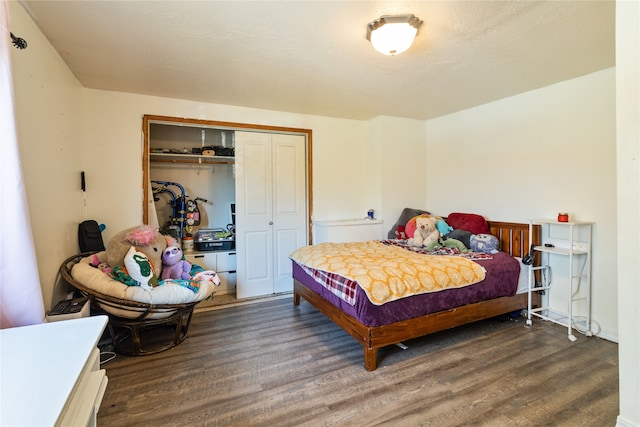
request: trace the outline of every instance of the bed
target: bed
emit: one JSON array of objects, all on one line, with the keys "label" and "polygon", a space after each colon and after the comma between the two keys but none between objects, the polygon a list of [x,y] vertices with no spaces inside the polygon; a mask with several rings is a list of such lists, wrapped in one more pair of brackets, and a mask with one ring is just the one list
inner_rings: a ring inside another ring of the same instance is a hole
[{"label": "bed", "polygon": [[[295,307],[301,304],[301,297],[321,312],[362,344],[364,352],[364,367],[368,372],[377,369],[377,349],[390,345],[484,319],[518,311],[527,307],[528,297],[526,282],[526,269],[521,269],[521,259],[528,251],[530,242],[540,244],[540,227],[533,227],[533,236],[529,236],[529,224],[506,222],[485,221],[490,234],[498,238],[501,251],[487,260],[476,260],[487,269],[487,277],[477,283],[464,287],[411,296],[378,305],[371,303],[361,286],[355,288],[355,304],[346,301],[319,283],[317,277],[313,277],[303,265],[293,260],[293,276],[294,282],[293,301]],[[514,280],[512,272],[507,285],[498,283],[499,290],[489,294],[483,290],[486,280],[508,281],[505,277],[496,279],[489,264],[505,261],[512,266],[517,264],[518,272]],[[540,306],[540,295],[532,294],[532,306]]]}]

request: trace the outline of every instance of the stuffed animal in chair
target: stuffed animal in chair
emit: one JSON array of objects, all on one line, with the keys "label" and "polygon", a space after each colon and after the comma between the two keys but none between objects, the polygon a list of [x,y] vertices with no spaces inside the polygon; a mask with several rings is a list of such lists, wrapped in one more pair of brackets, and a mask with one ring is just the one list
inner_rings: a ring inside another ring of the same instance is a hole
[{"label": "stuffed animal in chair", "polygon": [[185,260],[183,260],[183,252],[179,246],[169,246],[163,251],[162,262],[162,271],[161,278],[162,280],[171,279],[181,279],[186,280],[191,279],[191,264]]},{"label": "stuffed animal in chair", "polygon": [[140,286],[145,289],[150,290],[158,286],[158,279],[154,271],[153,267],[148,258],[144,253],[137,250],[134,246],[131,246],[124,258],[124,263],[130,277]]},{"label": "stuffed animal in chair", "polygon": [[414,236],[407,241],[408,245],[416,247],[429,247],[433,242],[437,242],[440,237],[440,233],[436,227],[436,218],[430,216],[426,217],[416,217],[416,229],[414,233]]},{"label": "stuffed animal in chair", "polygon": [[117,234],[109,241],[106,251],[106,260],[110,268],[118,267],[121,269],[126,268],[124,260],[131,247],[134,246],[136,251],[141,252],[147,257],[153,269],[154,274],[158,277],[161,277],[162,261],[162,255],[168,244],[166,236],[162,235],[157,229],[149,225],[141,225],[121,231]]}]

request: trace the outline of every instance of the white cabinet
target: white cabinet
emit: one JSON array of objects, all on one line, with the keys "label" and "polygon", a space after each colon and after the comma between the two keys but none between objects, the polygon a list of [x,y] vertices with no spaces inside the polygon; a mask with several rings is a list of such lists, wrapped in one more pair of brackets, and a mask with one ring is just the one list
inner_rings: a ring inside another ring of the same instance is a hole
[{"label": "white cabinet", "polygon": [[[541,225],[541,245],[532,247],[533,251],[539,255],[540,263],[529,265],[529,299],[527,324],[531,326],[533,316],[554,322],[567,327],[568,338],[572,341],[577,340],[573,333],[574,329],[588,336],[592,336],[591,301],[591,280],[592,222],[584,221],[562,222],[551,219],[530,220],[529,236],[533,236],[533,225]],[[533,292],[543,293],[542,307],[533,308],[531,304]]]},{"label": "white cabinet", "polygon": [[238,255],[238,275],[237,298],[245,298],[282,292],[291,291],[293,286],[291,261],[287,256],[296,249],[307,244],[308,236],[306,139],[304,135],[237,131],[235,135],[236,181],[236,247]]},{"label": "white cabinet", "polygon": [[382,227],[383,221],[374,219],[354,219],[352,220],[320,221],[314,221],[314,243],[331,242],[350,242],[374,240],[380,240],[384,238],[384,231]]},{"label": "white cabinet", "polygon": [[236,251],[233,252],[198,252],[185,254],[185,259],[192,264],[196,264],[206,270],[212,270],[216,272],[221,282],[219,286],[215,288],[211,301],[204,300],[199,306],[212,305],[215,294],[232,294],[236,292],[236,270],[237,260]]},{"label": "white cabinet", "polygon": [[2,370],[0,409],[0,426],[95,426],[98,411],[108,383],[105,371],[100,368],[97,344],[107,323],[107,316],[89,317],[0,330],[0,358]]}]

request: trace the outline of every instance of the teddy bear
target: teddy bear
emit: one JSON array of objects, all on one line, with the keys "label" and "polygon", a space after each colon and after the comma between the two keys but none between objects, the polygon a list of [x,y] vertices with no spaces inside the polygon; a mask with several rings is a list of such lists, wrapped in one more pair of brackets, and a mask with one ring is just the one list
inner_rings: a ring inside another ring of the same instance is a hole
[{"label": "teddy bear", "polygon": [[141,225],[121,231],[111,238],[107,246],[106,253],[106,261],[112,269],[117,267],[122,270],[126,267],[124,261],[125,257],[133,246],[135,250],[144,254],[148,259],[152,267],[156,277],[161,277],[162,261],[162,256],[163,252],[168,246],[167,236],[162,235],[155,227],[148,225]]},{"label": "teddy bear", "polygon": [[162,257],[162,269],[161,280],[172,279],[179,279],[188,280],[192,278],[190,273],[192,266],[188,261],[182,259],[183,257],[183,250],[178,246],[168,246],[164,251]]},{"label": "teddy bear", "polygon": [[436,243],[440,237],[440,233],[436,227],[436,218],[432,217],[421,217],[416,217],[416,229],[414,233],[414,236],[407,241],[408,245],[416,247],[427,247],[435,241]]}]

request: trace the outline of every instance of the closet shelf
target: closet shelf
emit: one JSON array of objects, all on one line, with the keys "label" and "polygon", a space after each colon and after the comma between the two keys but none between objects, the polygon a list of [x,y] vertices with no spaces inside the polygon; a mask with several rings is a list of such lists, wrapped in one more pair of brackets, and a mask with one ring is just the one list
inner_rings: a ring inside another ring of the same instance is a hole
[{"label": "closet shelf", "polygon": [[205,164],[235,164],[235,158],[227,156],[206,156],[195,154],[185,154],[163,153],[150,153],[150,161],[160,163],[182,163]]}]

